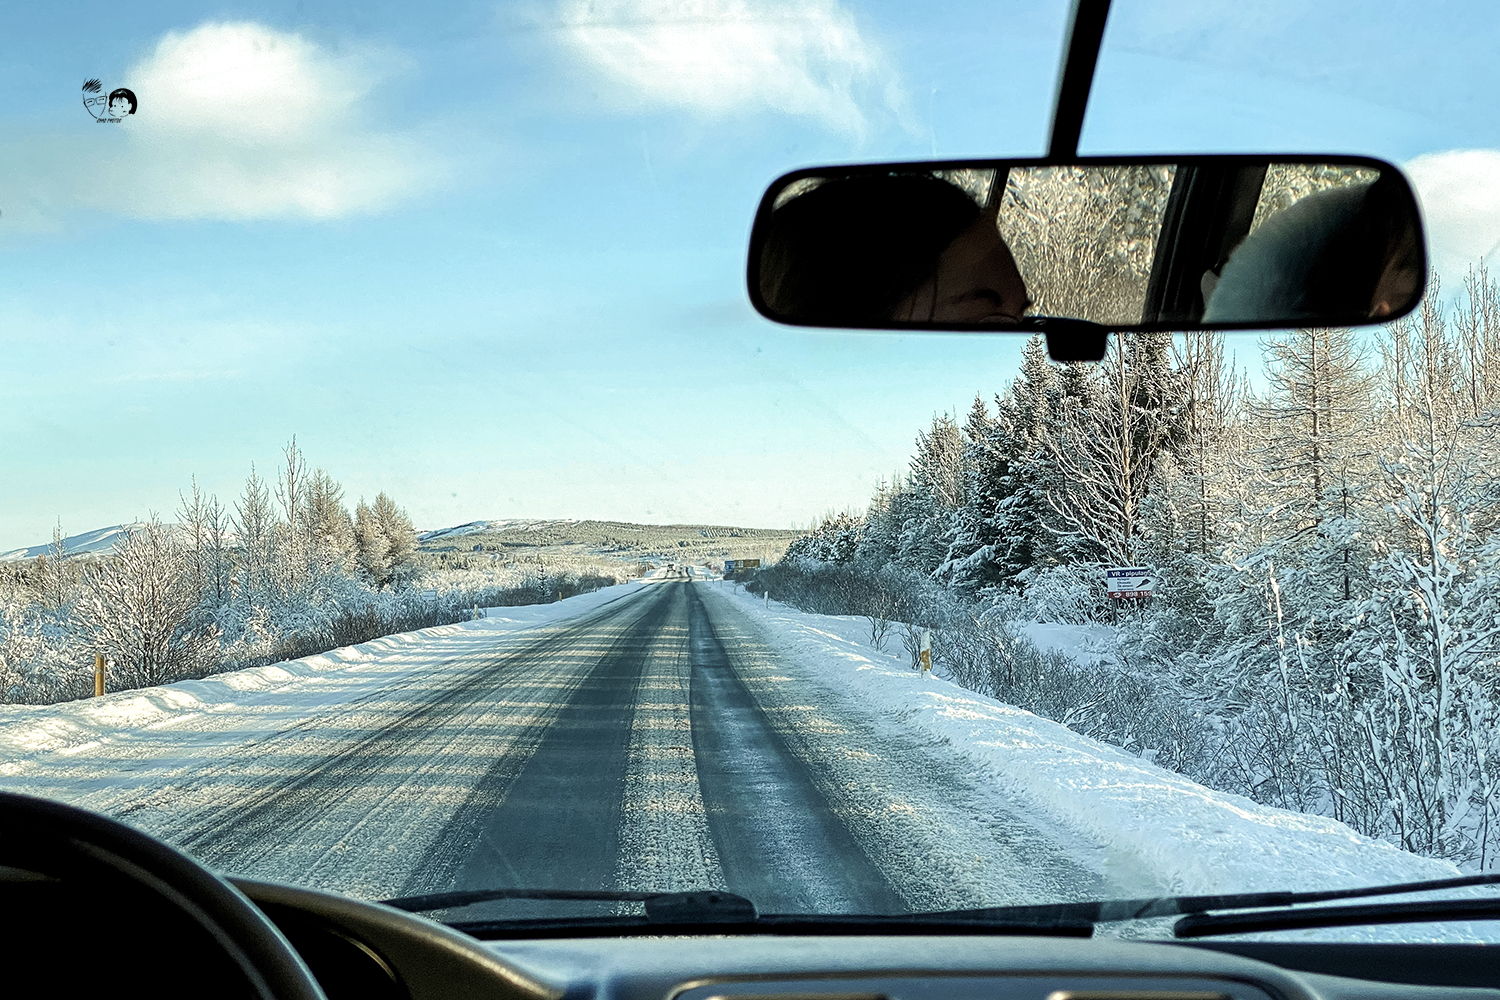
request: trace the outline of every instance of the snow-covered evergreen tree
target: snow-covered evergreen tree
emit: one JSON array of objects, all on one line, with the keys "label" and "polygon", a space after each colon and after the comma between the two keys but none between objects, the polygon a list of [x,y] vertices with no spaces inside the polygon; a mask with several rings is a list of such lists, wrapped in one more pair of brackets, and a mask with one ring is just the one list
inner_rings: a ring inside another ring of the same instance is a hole
[{"label": "snow-covered evergreen tree", "polygon": [[398,580],[416,548],[416,533],[409,517],[386,493],[380,492],[372,505],[368,505],[362,500],[357,504],[354,531],[358,563],[377,587],[385,587]]},{"label": "snow-covered evergreen tree", "polygon": [[320,467],[307,477],[302,499],[301,528],[309,555],[321,568],[352,569],[356,549],[354,524],[343,504],[343,489],[326,470]]}]

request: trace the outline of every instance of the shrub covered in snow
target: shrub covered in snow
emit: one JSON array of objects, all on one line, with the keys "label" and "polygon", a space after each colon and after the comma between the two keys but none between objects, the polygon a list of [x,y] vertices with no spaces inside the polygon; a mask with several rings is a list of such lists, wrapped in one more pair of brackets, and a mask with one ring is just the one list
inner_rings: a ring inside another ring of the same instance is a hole
[{"label": "shrub covered in snow", "polygon": [[252,471],[233,513],[193,485],[173,526],[153,517],[124,531],[112,552],[87,558],[66,556],[59,531],[48,554],[0,573],[0,702],[43,704],[89,696],[94,688],[94,655],[105,654],[109,690],[146,686],[287,660],[396,633],[468,619],[480,608],[548,602],[622,582],[637,569],[632,564],[580,558],[524,561],[459,569],[426,569],[413,559],[415,536],[406,513],[383,493],[355,519],[344,509],[342,489],[323,469],[309,471],[295,441],[287,446],[277,482],[270,485]]},{"label": "shrub covered in snow", "polygon": [[[1500,286],[1479,266],[1446,307],[1434,280],[1419,313],[1384,328],[1370,345],[1350,330],[1296,329],[1264,340],[1264,390],[1253,392],[1216,334],[1117,337],[1101,366],[1053,365],[1036,337],[1028,344],[1019,374],[990,404],[980,397],[963,422],[943,413],[919,434],[908,473],[878,488],[864,517],[830,523],[756,582],[782,601],[824,613],[890,617],[936,629],[934,657],[959,682],[1147,755],[1205,783],[1270,804],[1329,815],[1406,848],[1482,868],[1494,867],[1500,843],[1500,471]],[[1111,635],[1091,656],[1060,656],[1025,642],[1024,623],[1056,623]],[[1158,586],[1150,603],[1110,601],[1103,591],[1105,566],[1153,566]]]}]

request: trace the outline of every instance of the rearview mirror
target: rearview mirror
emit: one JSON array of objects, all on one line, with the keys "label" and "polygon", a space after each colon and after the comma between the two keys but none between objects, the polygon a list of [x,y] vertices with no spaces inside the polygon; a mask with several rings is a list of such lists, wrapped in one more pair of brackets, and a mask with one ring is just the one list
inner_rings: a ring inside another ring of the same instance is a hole
[{"label": "rearview mirror", "polygon": [[798,170],[775,181],[762,198],[751,239],[747,282],[754,308],[776,322],[825,327],[986,331],[1009,329],[1046,331],[1055,356],[1101,357],[1107,331],[1345,326],[1392,320],[1414,309],[1423,291],[1427,262],[1419,214],[1409,185],[1395,166],[1359,157],[1196,156],[1167,158],[931,162]]}]

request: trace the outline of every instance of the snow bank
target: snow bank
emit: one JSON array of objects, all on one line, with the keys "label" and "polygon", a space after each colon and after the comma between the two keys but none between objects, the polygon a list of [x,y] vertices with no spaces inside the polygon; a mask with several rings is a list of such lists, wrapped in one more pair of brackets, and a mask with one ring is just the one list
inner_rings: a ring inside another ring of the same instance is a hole
[{"label": "snow bank", "polygon": [[[1064,726],[929,675],[915,673],[894,637],[884,651],[871,647],[865,619],[808,614],[722,585],[713,588],[762,625],[766,641],[777,647],[786,669],[841,694],[850,704],[949,746],[973,765],[975,778],[1021,803],[1043,823],[1104,847],[1107,858],[1152,874],[1164,894],[1209,894],[1278,889],[1328,889],[1453,877],[1461,874],[1454,864],[1412,854],[1359,833],[1334,819],[1260,805],[1242,796],[1212,790],[1115,747],[1079,735]],[[1311,932],[1322,937],[1470,940],[1500,936],[1500,927],[1454,923],[1421,927],[1340,929]],[[1054,648],[1087,649],[1097,637],[1075,633],[1035,636]]]},{"label": "snow bank", "polygon": [[[287,709],[311,712],[353,699],[428,666],[435,656],[453,656],[487,643],[497,633],[529,629],[586,612],[640,589],[641,583],[628,583],[548,604],[483,609],[485,618],[397,634],[277,664],[222,673],[203,679],[107,694],[103,697],[45,706],[0,705],[0,776],[19,776],[40,755],[78,756],[110,740],[126,739],[135,731],[160,729],[205,714],[232,713],[274,697],[278,712],[266,715],[266,733],[284,725]],[[321,681],[313,691],[307,682],[313,679]]]}]

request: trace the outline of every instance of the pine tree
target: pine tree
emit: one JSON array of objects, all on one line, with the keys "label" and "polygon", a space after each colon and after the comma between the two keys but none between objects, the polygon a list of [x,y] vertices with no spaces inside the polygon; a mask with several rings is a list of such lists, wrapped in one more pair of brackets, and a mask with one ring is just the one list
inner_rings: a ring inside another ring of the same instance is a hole
[{"label": "pine tree", "polygon": [[1021,372],[1004,395],[998,398],[993,449],[1004,461],[1004,471],[994,490],[996,497],[992,528],[996,571],[1001,580],[1011,579],[1030,568],[1047,564],[1055,559],[1056,537],[1046,529],[1045,518],[1050,509],[1046,498],[1062,488],[1051,445],[1061,430],[1065,411],[1079,404],[1080,395],[1087,391],[1086,383],[1077,380],[1080,370],[1070,366],[1060,367],[1049,360],[1043,338],[1034,335],[1025,345]]},{"label": "pine tree", "polygon": [[38,555],[35,565],[35,580],[43,608],[61,616],[65,616],[71,604],[76,576],[70,572],[66,564],[66,546],[61,525],[59,520],[54,526],[51,542],[45,553]]},{"label": "pine tree", "polygon": [[935,415],[929,429],[918,434],[916,451],[911,461],[908,488],[892,499],[892,509],[898,516],[901,527],[898,545],[898,559],[925,574],[934,572],[941,563],[954,528],[954,518],[965,502],[965,450],[963,434],[951,415]]},{"label": "pine tree", "polygon": [[994,559],[995,515],[1011,456],[1002,448],[999,422],[990,415],[982,396],[976,395],[964,427],[963,502],[953,518],[953,536],[942,563],[934,574],[936,578],[963,592],[972,592],[999,582]]},{"label": "pine tree", "polygon": [[284,448],[276,495],[284,520],[279,539],[277,568],[285,578],[288,587],[297,588],[305,581],[309,567],[307,560],[306,530],[303,521],[306,498],[307,478],[306,460],[293,436]]},{"label": "pine tree", "polygon": [[872,567],[884,566],[895,558],[899,544],[900,528],[895,508],[894,499],[904,486],[898,472],[889,481],[881,480],[878,484],[867,508],[864,526],[856,551],[856,559]]},{"label": "pine tree", "polygon": [[376,586],[383,586],[391,578],[390,546],[370,506],[362,498],[356,506],[354,531],[358,564]]},{"label": "pine tree", "polygon": [[231,519],[228,511],[214,494],[210,494],[203,507],[203,522],[205,530],[205,561],[207,576],[204,596],[216,608],[224,606],[230,600],[233,563],[231,548]]},{"label": "pine tree", "polygon": [[304,540],[310,555],[319,563],[321,568],[345,570],[352,567],[356,547],[354,525],[343,503],[343,489],[323,468],[317,468],[307,477],[302,499],[302,511],[300,519]]},{"label": "pine tree", "polygon": [[362,500],[357,504],[354,530],[359,564],[377,586],[383,587],[398,581],[416,549],[416,534],[408,514],[382,491],[371,506]]},{"label": "pine tree", "polygon": [[194,475],[191,479],[191,497],[179,493],[178,526],[185,544],[192,585],[196,593],[201,595],[207,587],[208,569],[208,538],[209,534],[207,504]]}]

